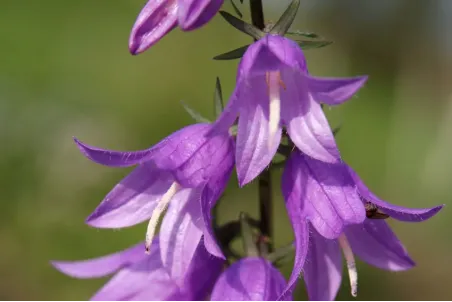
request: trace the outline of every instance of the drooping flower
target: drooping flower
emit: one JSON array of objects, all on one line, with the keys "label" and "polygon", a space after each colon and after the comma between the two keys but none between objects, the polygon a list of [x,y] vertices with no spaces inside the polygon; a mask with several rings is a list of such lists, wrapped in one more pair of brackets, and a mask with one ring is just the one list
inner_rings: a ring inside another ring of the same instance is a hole
[{"label": "drooping flower", "polygon": [[129,41],[129,49],[132,54],[137,54],[146,50],[157,42],[164,36],[178,25],[182,30],[187,31],[196,29],[204,25],[211,20],[218,11],[223,3],[223,0],[149,0],[140,13],[132,29]]},{"label": "drooping flower", "polygon": [[[285,288],[287,283],[282,274],[265,259],[258,257],[248,257],[240,260],[231,265],[228,269],[221,274],[213,289],[211,297],[211,301],[275,301],[282,293]],[[288,295],[287,299],[292,298]]]},{"label": "drooping flower", "polygon": [[[343,250],[348,264],[350,278],[352,286],[352,292],[356,292],[357,280],[357,274],[354,265],[354,252],[365,261],[378,267],[394,270],[406,269],[412,266],[412,262],[399,242],[384,221],[374,221],[373,211],[380,211],[383,217],[390,217],[401,221],[412,222],[418,222],[428,219],[433,216],[441,209],[442,205],[431,208],[413,209],[392,205],[378,198],[367,188],[356,173],[345,163],[330,164],[312,158],[297,150],[293,152],[286,165],[282,180],[282,191],[286,201],[286,207],[294,230],[296,253],[295,262],[286,293],[290,293],[300,273],[303,269],[311,299],[332,299],[336,294],[340,278],[337,267],[340,263],[340,254],[332,251],[339,251],[339,245]],[[330,274],[319,273],[326,271],[326,265]],[[322,286],[328,281],[328,286]]]},{"label": "drooping flower", "polygon": [[207,124],[195,124],[179,130],[147,150],[132,152],[109,151],[92,147],[75,140],[82,153],[94,162],[113,167],[138,166],[109,193],[87,220],[88,225],[100,228],[118,228],[132,226],[149,219],[146,235],[146,251],[150,247],[160,218],[164,215],[160,232],[160,246],[164,264],[169,250],[185,245],[187,240],[191,243],[191,248],[184,248],[188,259],[194,252],[203,235],[206,248],[210,253],[218,257],[224,257],[214,238],[211,222],[211,210],[225,188],[234,164],[233,148],[234,143],[229,133],[208,135],[211,126]]},{"label": "drooping flower", "polygon": [[319,160],[332,163],[339,161],[340,157],[333,135],[320,105],[321,102],[331,105],[341,104],[353,96],[365,82],[368,77],[363,76],[351,78],[321,78],[309,76],[304,55],[300,47],[292,40],[277,35],[267,35],[249,47],[241,60],[238,70],[236,87],[226,108],[215,124],[215,129],[228,129],[239,115],[236,151],[236,164],[240,184],[244,185],[254,179],[272,160],[280,143],[282,128],[284,124],[292,141],[304,153]]},{"label": "drooping flower", "polygon": [[183,253],[183,249],[175,249],[171,251],[176,259],[172,263],[172,268],[165,267],[162,261],[163,252],[159,246],[159,241],[157,237],[153,242],[150,255],[144,255],[141,243],[123,251],[98,258],[74,262],[62,261],[55,261],[51,264],[65,274],[79,279],[92,278],[97,278],[115,274],[90,300],[108,300],[112,301],[129,300],[149,301],[154,300],[206,300],[218,276],[222,272],[223,260],[211,256],[205,249],[202,243],[198,244],[195,253],[190,257]]}]

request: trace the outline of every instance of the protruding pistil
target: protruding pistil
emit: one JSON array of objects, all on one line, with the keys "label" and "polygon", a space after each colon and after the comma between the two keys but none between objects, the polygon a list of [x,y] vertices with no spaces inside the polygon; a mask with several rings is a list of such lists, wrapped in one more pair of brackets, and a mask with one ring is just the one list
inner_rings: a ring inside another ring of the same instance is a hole
[{"label": "protruding pistil", "polygon": [[338,240],[343,252],[344,256],[346,260],[349,278],[350,282],[351,290],[351,294],[353,297],[357,297],[358,285],[358,278],[355,260],[352,250],[348,241],[345,235],[341,234]]},{"label": "protruding pistil", "polygon": [[150,219],[148,225],[145,240],[145,250],[146,254],[150,254],[150,247],[152,243],[153,239],[155,235],[156,229],[162,215],[167,208],[170,202],[173,197],[178,191],[180,189],[180,185],[176,182],[174,182],[163,196],[153,211]]}]

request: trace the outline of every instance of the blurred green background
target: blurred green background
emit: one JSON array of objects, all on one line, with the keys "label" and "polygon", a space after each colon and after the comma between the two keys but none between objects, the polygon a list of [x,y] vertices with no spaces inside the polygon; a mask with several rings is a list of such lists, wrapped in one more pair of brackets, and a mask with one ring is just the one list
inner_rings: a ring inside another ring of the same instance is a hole
[{"label": "blurred green background", "polygon": [[[205,27],[195,32],[182,33],[177,29],[144,54],[136,57],[129,55],[127,45],[129,32],[144,0],[59,1],[55,0],[28,1],[2,0],[0,7],[0,139],[0,168],[2,195],[0,242],[0,299],[87,299],[106,280],[76,280],[62,275],[49,265],[49,259],[85,259],[122,249],[144,238],[145,225],[119,230],[96,230],[85,225],[84,220],[109,190],[131,170],[107,168],[91,163],[80,154],[71,139],[75,136],[90,144],[107,148],[130,150],[145,148],[172,132],[192,122],[178,102],[184,100],[207,117],[213,117],[212,99],[215,76],[220,76],[226,97],[233,89],[237,61],[219,62],[211,60],[213,56],[248,43],[250,39],[234,30],[219,17]],[[343,157],[362,177],[376,194],[398,205],[414,207],[426,207],[449,202],[452,197],[452,148],[451,39],[451,1],[393,0],[366,1],[354,0],[303,0],[295,28],[315,32],[335,42],[330,47],[305,51],[311,73],[320,76],[350,76],[367,73],[370,77],[368,84],[347,104],[327,110],[332,126],[342,124],[343,128],[337,139]],[[452,247],[450,211],[447,206],[437,217],[419,224],[390,222],[419,266],[409,271],[398,273],[383,271],[359,262],[360,300],[435,300],[452,298],[450,252]],[[239,190],[233,177],[227,196],[220,207],[221,222],[236,218],[241,209],[256,214],[256,183]],[[280,171],[274,173],[276,246],[285,244],[292,239],[279,189]],[[275,22],[288,0],[267,0],[265,4],[267,19]],[[339,298],[350,299],[348,281],[345,276]],[[297,298],[305,299],[304,287],[301,281]],[[246,21],[248,4],[245,0],[244,11]],[[223,8],[233,12],[228,2]]]}]

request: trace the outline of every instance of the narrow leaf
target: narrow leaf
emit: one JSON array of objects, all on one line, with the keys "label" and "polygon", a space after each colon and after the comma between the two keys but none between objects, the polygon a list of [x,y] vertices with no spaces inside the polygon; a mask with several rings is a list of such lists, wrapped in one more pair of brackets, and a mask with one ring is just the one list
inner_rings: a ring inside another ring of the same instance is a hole
[{"label": "narrow leaf", "polygon": [[289,29],[293,22],[297,13],[300,4],[300,0],[292,0],[292,1],[288,7],[277,22],[270,32],[272,34],[285,35]]},{"label": "narrow leaf", "polygon": [[237,6],[236,5],[234,1],[235,0],[230,0],[230,1],[235,12],[241,19],[243,16],[241,12]]},{"label": "narrow leaf", "polygon": [[332,130],[333,135],[336,136],[342,128],[342,125],[341,125],[337,127]]},{"label": "narrow leaf", "polygon": [[266,256],[267,260],[273,263],[274,264],[279,263],[283,260],[289,257],[293,257],[294,252],[295,248],[293,244],[289,244],[289,245],[276,249],[276,251]]},{"label": "narrow leaf", "polygon": [[215,110],[215,115],[216,117],[220,116],[223,111],[224,107],[223,99],[222,94],[222,90],[220,80],[218,76],[216,79],[216,84],[214,96]]},{"label": "narrow leaf", "polygon": [[241,230],[244,250],[247,256],[252,257],[257,257],[259,254],[253,238],[253,235],[251,227],[249,223],[248,215],[242,212],[243,213],[240,213],[239,219],[241,226]]},{"label": "narrow leaf", "polygon": [[203,123],[211,123],[211,121],[204,117],[199,113],[194,110],[188,106],[185,102],[181,101],[180,101],[182,105],[187,112],[196,122]]},{"label": "narrow leaf", "polygon": [[292,35],[301,36],[309,38],[316,39],[320,38],[321,37],[317,34],[312,32],[304,32],[297,30],[293,30],[295,31],[287,31],[286,34],[288,35]]},{"label": "narrow leaf", "polygon": [[215,60],[228,60],[237,59],[241,58],[246,51],[249,46],[250,45],[246,45],[241,47],[225,53],[218,55],[213,58]]},{"label": "narrow leaf", "polygon": [[265,35],[265,33],[251,24],[247,23],[240,19],[225,11],[220,11],[221,16],[230,24],[240,31],[251,36],[252,37],[257,40],[261,38]]},{"label": "narrow leaf", "polygon": [[333,43],[332,41],[310,41],[304,40],[306,41],[297,41],[297,42],[302,49],[304,50],[316,48],[319,48],[327,46]]}]

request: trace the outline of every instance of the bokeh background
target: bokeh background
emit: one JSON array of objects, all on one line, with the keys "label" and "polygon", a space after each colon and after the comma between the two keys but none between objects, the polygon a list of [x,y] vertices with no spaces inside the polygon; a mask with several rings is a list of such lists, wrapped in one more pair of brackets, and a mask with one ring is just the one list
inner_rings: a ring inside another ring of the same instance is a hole
[{"label": "bokeh background", "polygon": [[[75,280],[60,274],[49,265],[49,259],[82,259],[102,255],[126,247],[143,239],[146,225],[120,230],[96,230],[85,225],[84,220],[104,196],[130,170],[107,168],[91,163],[80,154],[72,141],[73,135],[92,145],[125,150],[146,148],[170,133],[193,122],[178,102],[184,100],[207,117],[213,118],[212,100],[215,76],[220,76],[226,98],[233,89],[237,61],[221,62],[210,60],[215,55],[249,43],[250,38],[236,31],[218,16],[207,27],[185,34],[177,29],[144,54],[134,57],[128,53],[127,44],[130,29],[144,1],[140,0],[59,1],[55,0],[28,1],[2,0],[0,6],[0,171],[1,183],[0,238],[0,299],[87,299],[105,280]],[[379,196],[401,206],[427,207],[452,201],[452,90],[451,86],[452,64],[452,1],[396,0],[363,1],[357,0],[304,0],[294,28],[315,32],[335,42],[329,47],[305,51],[311,73],[320,76],[350,76],[367,73],[370,77],[368,84],[347,104],[327,110],[332,126],[344,125],[337,139],[343,156]],[[409,271],[398,273],[382,271],[359,262],[360,300],[435,300],[452,298],[450,278],[452,263],[451,211],[447,206],[441,213],[429,221],[417,224],[390,222],[419,266]],[[220,223],[235,218],[243,209],[256,216],[256,183],[239,190],[233,177],[220,210]],[[273,173],[275,201],[275,242],[278,247],[291,241],[292,235],[279,189],[280,170]],[[267,19],[275,21],[286,6],[287,0],[267,0],[265,6]],[[339,299],[350,299],[348,281],[344,279]],[[297,292],[297,299],[306,299],[302,281]],[[249,21],[246,0],[242,10]],[[230,4],[226,2],[223,8],[232,12]],[[291,269],[287,266],[282,269],[288,275]]]}]

